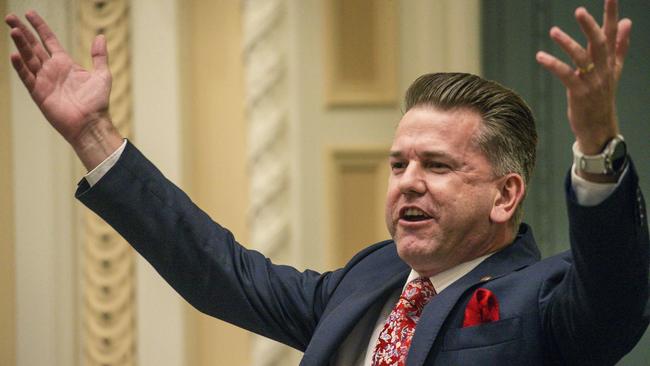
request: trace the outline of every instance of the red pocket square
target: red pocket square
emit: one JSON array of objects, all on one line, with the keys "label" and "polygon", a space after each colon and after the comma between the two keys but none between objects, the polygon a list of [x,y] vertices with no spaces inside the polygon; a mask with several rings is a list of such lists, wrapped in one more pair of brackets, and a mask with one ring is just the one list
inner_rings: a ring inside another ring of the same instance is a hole
[{"label": "red pocket square", "polygon": [[482,324],[492,322],[499,320],[499,305],[496,296],[491,291],[484,288],[480,288],[475,291],[466,308],[464,318],[463,327],[468,327]]}]

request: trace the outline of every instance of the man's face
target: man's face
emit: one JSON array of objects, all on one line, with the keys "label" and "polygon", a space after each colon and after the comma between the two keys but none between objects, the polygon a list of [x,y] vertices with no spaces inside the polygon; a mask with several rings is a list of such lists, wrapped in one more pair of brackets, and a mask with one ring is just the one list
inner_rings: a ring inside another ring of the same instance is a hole
[{"label": "man's face", "polygon": [[473,141],[482,122],[479,114],[469,109],[459,109],[444,111],[427,106],[413,108],[404,115],[396,131],[390,157],[391,170],[386,201],[386,222],[389,231],[397,245],[399,256],[421,275],[429,276],[493,251],[497,231],[489,218],[498,190],[498,179],[494,176],[491,164]]}]

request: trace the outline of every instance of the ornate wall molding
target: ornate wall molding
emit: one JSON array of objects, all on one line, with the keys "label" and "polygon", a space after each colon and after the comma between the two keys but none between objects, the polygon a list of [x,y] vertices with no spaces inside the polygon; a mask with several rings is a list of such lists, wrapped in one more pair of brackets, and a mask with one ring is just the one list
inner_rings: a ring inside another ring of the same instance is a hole
[{"label": "ornate wall molding", "polygon": [[[134,365],[136,361],[135,272],[134,255],[130,246],[102,220],[86,209],[83,215],[84,236],[82,244],[81,267],[82,318],[81,323],[81,357],[83,365]],[[80,0],[78,12],[78,33],[77,54],[79,59],[88,61],[84,66],[91,67],[89,56],[93,38],[101,33],[106,36],[109,53],[109,63],[113,78],[113,85],[110,103],[110,110],[113,121],[123,136],[132,138],[131,116],[132,112],[129,24],[129,5],[127,0]]]},{"label": "ornate wall molding", "polygon": [[[327,197],[330,225],[328,243],[328,268],[339,268],[343,266],[357,253],[371,243],[381,241],[389,237],[385,224],[384,215],[384,207],[388,182],[389,168],[387,161],[389,146],[374,146],[356,145],[358,146],[338,147],[330,148],[328,154],[328,180]],[[366,214],[358,215],[361,206]]]},{"label": "ornate wall molding", "polygon": [[399,26],[399,15],[397,2],[366,0],[331,0],[323,2],[324,18],[325,71],[324,77],[326,105],[331,106],[361,106],[370,105],[393,106],[398,104],[397,92],[398,88]]},{"label": "ornate wall molding", "polygon": [[[277,261],[296,263],[291,261],[290,208],[290,180],[288,120],[288,96],[287,75],[288,71],[287,50],[288,46],[287,27],[287,5],[284,0],[244,0],[242,4],[243,28],[243,51],[245,70],[245,94],[247,118],[249,125],[249,144],[248,165],[251,185],[250,192],[250,240],[254,247],[269,257]],[[252,365],[266,365],[287,364],[290,354],[285,346],[256,336],[252,344]]]}]

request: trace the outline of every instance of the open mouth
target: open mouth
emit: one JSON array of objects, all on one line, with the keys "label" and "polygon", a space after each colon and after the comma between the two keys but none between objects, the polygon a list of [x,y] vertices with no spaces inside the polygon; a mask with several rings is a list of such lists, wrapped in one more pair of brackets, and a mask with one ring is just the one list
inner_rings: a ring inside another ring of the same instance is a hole
[{"label": "open mouth", "polygon": [[409,208],[402,210],[402,211],[400,215],[400,219],[410,222],[415,222],[424,221],[430,219],[431,217],[418,208]]}]

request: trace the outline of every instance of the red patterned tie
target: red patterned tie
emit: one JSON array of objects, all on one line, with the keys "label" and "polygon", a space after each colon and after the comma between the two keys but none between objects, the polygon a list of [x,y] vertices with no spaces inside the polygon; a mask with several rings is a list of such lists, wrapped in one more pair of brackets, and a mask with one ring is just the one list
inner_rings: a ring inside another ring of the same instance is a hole
[{"label": "red patterned tie", "polygon": [[428,278],[417,278],[408,283],[395,306],[391,312],[380,334],[373,356],[373,366],[381,366],[396,365],[401,366],[405,365],[406,358],[411,341],[411,339],[424,307],[428,302],[436,293],[435,289]]}]

